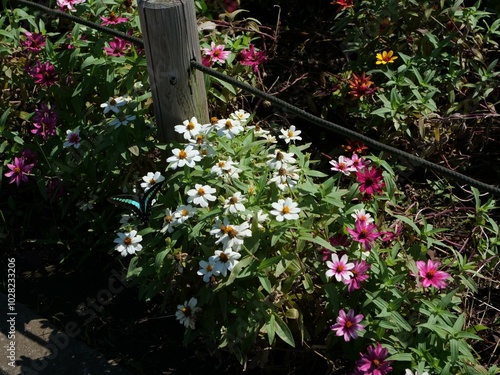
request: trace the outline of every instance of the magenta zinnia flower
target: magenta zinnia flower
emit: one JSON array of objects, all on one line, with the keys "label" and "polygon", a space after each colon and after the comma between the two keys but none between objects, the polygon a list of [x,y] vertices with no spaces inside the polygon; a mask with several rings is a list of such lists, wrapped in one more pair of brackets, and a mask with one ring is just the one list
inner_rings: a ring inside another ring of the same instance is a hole
[{"label": "magenta zinnia flower", "polygon": [[116,37],[111,41],[109,43],[109,47],[105,47],[104,49],[108,55],[113,56],[119,57],[124,55],[126,49],[130,47],[130,43],[120,38]]},{"label": "magenta zinnia flower", "polygon": [[15,182],[18,187],[21,182],[27,182],[28,178],[26,174],[30,172],[34,165],[35,164],[25,164],[24,158],[19,158],[15,157],[13,164],[7,164],[7,166],[11,171],[4,174],[6,177],[10,177],[10,184]]},{"label": "magenta zinnia flower", "polygon": [[338,282],[343,280],[351,278],[353,274],[350,270],[355,267],[353,263],[348,263],[348,258],[346,254],[345,254],[339,259],[338,255],[334,253],[331,257],[332,261],[327,261],[326,264],[329,269],[326,273],[326,276],[329,277],[335,276]]},{"label": "magenta zinnia flower", "polygon": [[356,362],[357,369],[359,373],[366,375],[384,375],[392,371],[392,367],[390,365],[393,361],[385,361],[388,355],[388,349],[382,347],[379,342],[375,348],[371,346],[367,348],[368,353],[364,354],[360,353],[362,358]]},{"label": "magenta zinnia flower", "polygon": [[100,16],[103,22],[101,24],[102,26],[113,25],[122,23],[130,21],[129,20],[129,19],[125,17],[119,17],[113,12],[111,12],[109,17],[106,17]]},{"label": "magenta zinnia flower", "polygon": [[364,169],[370,162],[370,160],[366,160],[355,153],[354,152],[351,158],[352,166],[353,167],[358,171],[358,172]]},{"label": "magenta zinnia flower", "polygon": [[343,280],[344,284],[348,285],[348,291],[351,292],[361,288],[361,283],[370,277],[365,273],[370,269],[370,265],[364,260],[360,261],[356,260],[354,262],[354,268],[350,269],[353,275],[349,280]]},{"label": "magenta zinnia flower", "polygon": [[382,171],[374,167],[370,168],[366,167],[361,171],[356,172],[357,179],[360,185],[360,189],[361,193],[372,195],[382,192],[385,184],[382,180]]},{"label": "magenta zinnia flower", "polygon": [[206,54],[202,61],[203,65],[210,67],[214,62],[224,63],[231,51],[224,51],[225,45],[217,45],[212,41],[210,48],[203,48],[202,51]]},{"label": "magenta zinnia flower", "polygon": [[344,336],[344,341],[349,342],[351,338],[356,339],[358,335],[357,331],[364,331],[364,325],[359,324],[364,317],[362,314],[354,315],[354,310],[350,309],[347,316],[344,310],[340,310],[337,319],[337,323],[331,326],[331,330],[336,331],[336,336]]},{"label": "magenta zinnia flower", "polygon": [[358,242],[362,244],[366,251],[370,251],[371,248],[374,242],[380,235],[380,233],[376,231],[377,228],[375,224],[371,223],[367,223],[364,221],[358,220],[355,225],[355,229],[346,228],[351,235],[354,241]]},{"label": "magenta zinnia flower", "polygon": [[419,271],[419,275],[421,279],[422,285],[424,287],[434,286],[439,289],[445,288],[446,284],[445,280],[451,276],[449,274],[443,271],[438,271],[438,267],[440,266],[440,262],[434,262],[429,259],[426,264],[425,261],[417,261],[416,265]]},{"label": "magenta zinnia flower", "polygon": [[42,102],[40,105],[40,108],[35,109],[35,114],[32,119],[35,128],[31,130],[32,133],[41,136],[46,140],[50,136],[56,135],[56,128],[58,117],[57,113],[55,112],[53,108],[49,107],[46,103]]},{"label": "magenta zinnia flower", "polygon": [[259,65],[267,60],[267,57],[265,51],[255,51],[255,48],[253,44],[251,44],[248,49],[242,50],[239,56],[239,60],[241,65],[252,66],[254,72],[257,73]]},{"label": "magenta zinnia flower", "polygon": [[57,80],[57,74],[55,71],[55,66],[48,62],[42,63],[39,61],[37,61],[36,65],[28,69],[28,74],[35,79],[35,83],[45,86],[49,87],[55,84]]},{"label": "magenta zinnia flower", "polygon": [[26,48],[28,50],[36,53],[41,51],[42,47],[46,46],[45,36],[41,33],[32,33],[28,31],[25,32],[26,38],[22,43]]}]

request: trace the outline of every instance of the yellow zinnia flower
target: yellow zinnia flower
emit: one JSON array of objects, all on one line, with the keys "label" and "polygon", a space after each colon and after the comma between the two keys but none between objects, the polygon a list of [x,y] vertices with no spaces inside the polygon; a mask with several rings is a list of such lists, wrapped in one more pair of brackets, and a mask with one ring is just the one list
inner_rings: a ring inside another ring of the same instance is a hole
[{"label": "yellow zinnia flower", "polygon": [[393,56],[393,52],[391,49],[389,52],[385,51],[381,52],[383,53],[378,53],[376,56],[377,59],[376,64],[385,64],[394,62],[394,60],[398,58],[397,56]]}]

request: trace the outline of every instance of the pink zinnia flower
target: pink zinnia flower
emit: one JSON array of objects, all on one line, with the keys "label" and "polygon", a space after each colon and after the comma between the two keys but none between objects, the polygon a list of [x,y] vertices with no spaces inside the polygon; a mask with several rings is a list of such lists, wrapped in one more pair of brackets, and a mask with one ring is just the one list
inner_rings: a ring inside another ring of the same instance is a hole
[{"label": "pink zinnia flower", "polygon": [[120,38],[116,37],[111,41],[109,43],[109,47],[105,47],[104,49],[108,55],[113,56],[119,57],[124,55],[126,50],[130,47],[130,43]]},{"label": "pink zinnia flower", "polygon": [[100,16],[103,22],[101,24],[102,26],[113,25],[122,23],[130,21],[129,20],[129,19],[125,17],[119,17],[113,12],[111,12],[109,17],[106,17]]},{"label": "pink zinnia flower", "polygon": [[211,42],[211,48],[204,48],[201,50],[205,53],[205,57],[203,59],[202,64],[206,66],[210,66],[216,62],[224,63],[231,51],[224,51],[225,45],[217,45],[213,42]]},{"label": "pink zinnia flower", "polygon": [[352,166],[353,167],[358,171],[358,172],[364,169],[370,162],[370,160],[366,160],[359,156],[355,153],[354,152],[351,158]]},{"label": "pink zinnia flower", "polygon": [[380,235],[380,233],[376,231],[377,228],[375,224],[369,223],[362,221],[357,220],[355,225],[355,229],[346,228],[351,235],[354,241],[358,242],[362,244],[366,251],[370,251],[371,248],[374,242]]},{"label": "pink zinnia flower", "polygon": [[375,348],[371,346],[367,348],[368,353],[364,354],[360,353],[362,358],[356,362],[357,369],[359,373],[366,375],[384,375],[393,370],[391,366],[392,361],[385,361],[388,355],[388,349],[382,347],[379,342]]},{"label": "pink zinnia flower", "polygon": [[36,65],[28,70],[28,73],[35,79],[35,83],[44,86],[49,87],[55,84],[57,80],[57,74],[55,71],[55,66],[48,62],[42,63],[39,61],[37,61]]},{"label": "pink zinnia flower", "polygon": [[332,261],[327,261],[326,264],[329,269],[326,273],[326,276],[329,277],[335,276],[336,280],[339,281],[345,280],[351,278],[353,275],[350,270],[355,267],[353,263],[348,263],[348,258],[346,254],[345,254],[339,259],[338,255],[334,253],[331,257]]},{"label": "pink zinnia flower", "polygon": [[58,117],[57,113],[55,112],[53,108],[49,107],[46,103],[42,102],[40,105],[40,108],[35,109],[35,114],[32,119],[34,127],[31,131],[33,134],[41,136],[46,140],[50,136],[56,135],[56,128]]},{"label": "pink zinnia flower", "polygon": [[449,274],[443,271],[438,271],[438,267],[440,266],[440,262],[433,262],[430,258],[427,262],[423,261],[417,261],[416,263],[419,273],[421,283],[422,281],[422,286],[425,287],[433,286],[439,289],[445,288],[446,284],[445,280],[451,276]]},{"label": "pink zinnia flower", "polygon": [[11,171],[4,174],[5,176],[10,178],[10,184],[15,182],[18,187],[21,182],[27,182],[28,178],[26,174],[30,172],[34,165],[35,164],[25,164],[24,158],[19,158],[15,157],[13,164],[7,164],[7,166]]},{"label": "pink zinnia flower", "polygon": [[24,47],[28,50],[36,53],[41,51],[42,47],[46,46],[45,36],[41,33],[32,33],[28,31],[25,32],[26,38],[22,43]]},{"label": "pink zinnia flower", "polygon": [[372,195],[382,192],[385,184],[382,180],[382,171],[374,167],[370,168],[366,167],[361,171],[356,173],[357,179],[360,185],[360,189],[361,193]]},{"label": "pink zinnia flower", "polygon": [[343,280],[343,283],[348,285],[348,292],[352,292],[361,288],[361,283],[369,278],[366,272],[370,269],[370,265],[366,261],[362,260],[363,261],[354,260],[354,268],[350,269],[353,275],[349,280]]},{"label": "pink zinnia flower", "polygon": [[336,336],[344,336],[344,341],[349,342],[351,338],[355,339],[359,336],[357,331],[364,331],[364,326],[359,323],[363,320],[364,316],[362,314],[354,315],[354,310],[350,309],[347,316],[343,309],[339,311],[339,315],[336,319],[337,323],[331,326],[331,330],[336,332]]},{"label": "pink zinnia flower", "polygon": [[332,160],[328,162],[333,166],[330,170],[341,172],[346,175],[350,175],[350,172],[356,172],[356,167],[355,169],[352,165],[352,160],[341,155],[340,157],[339,155],[338,161]]},{"label": "pink zinnia flower", "polygon": [[238,59],[241,65],[252,66],[254,72],[257,73],[258,71],[258,66],[267,60],[267,57],[265,51],[255,51],[255,48],[253,44],[251,44],[248,49],[243,49],[239,55]]},{"label": "pink zinnia flower", "polygon": [[76,11],[75,6],[76,5],[80,4],[86,1],[87,0],[57,0],[57,4],[59,7],[61,11],[68,10],[73,12]]}]

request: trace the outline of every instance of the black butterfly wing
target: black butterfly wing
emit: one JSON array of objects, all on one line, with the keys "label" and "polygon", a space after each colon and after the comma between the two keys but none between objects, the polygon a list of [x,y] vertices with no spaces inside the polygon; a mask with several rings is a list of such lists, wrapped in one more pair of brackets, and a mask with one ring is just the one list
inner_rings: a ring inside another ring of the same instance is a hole
[{"label": "black butterfly wing", "polygon": [[156,194],[161,188],[163,181],[154,185],[140,198],[136,196],[132,195],[121,195],[109,197],[108,201],[118,206],[129,209],[136,213],[143,222],[148,223],[153,200]]},{"label": "black butterfly wing", "polygon": [[141,204],[141,200],[139,197],[132,195],[120,195],[116,196],[108,197],[108,201],[113,204],[127,209],[132,211],[136,214],[144,221],[145,215],[144,211],[142,209]]},{"label": "black butterfly wing", "polygon": [[163,185],[164,181],[157,183],[148,189],[144,194],[142,198],[139,203],[140,203],[140,207],[144,215],[147,219],[148,221],[151,211],[151,209],[154,198]]}]

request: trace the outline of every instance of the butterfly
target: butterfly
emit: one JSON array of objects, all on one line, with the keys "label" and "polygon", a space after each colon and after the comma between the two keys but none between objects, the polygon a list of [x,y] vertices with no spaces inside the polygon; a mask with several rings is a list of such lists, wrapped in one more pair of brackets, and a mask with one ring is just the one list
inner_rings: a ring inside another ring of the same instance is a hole
[{"label": "butterfly", "polygon": [[141,197],[133,195],[120,195],[109,197],[108,201],[116,205],[133,210],[145,224],[148,222],[151,211],[152,203],[154,198],[160,189],[164,181],[155,184],[146,191]]}]

